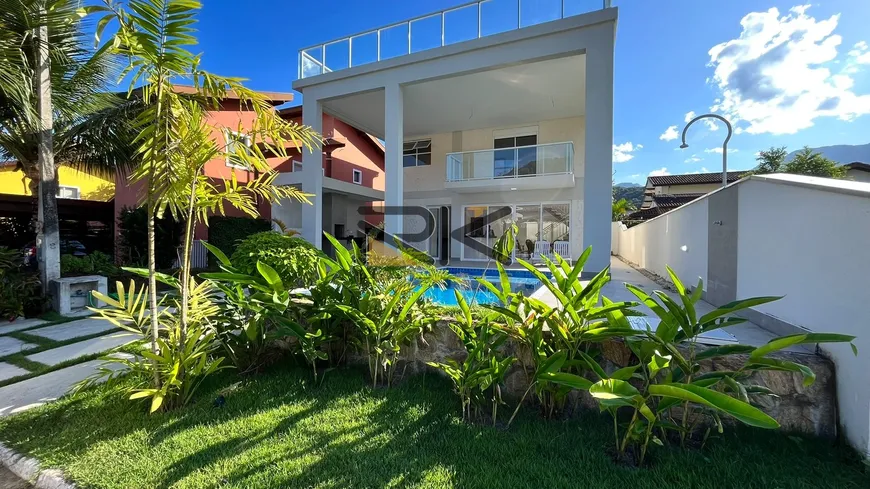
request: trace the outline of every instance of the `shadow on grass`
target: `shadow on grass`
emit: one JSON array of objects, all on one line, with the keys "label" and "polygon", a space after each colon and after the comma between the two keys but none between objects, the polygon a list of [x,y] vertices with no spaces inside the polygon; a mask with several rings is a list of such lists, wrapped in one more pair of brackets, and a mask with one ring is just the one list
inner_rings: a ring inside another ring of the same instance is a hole
[{"label": "shadow on grass", "polygon": [[[433,374],[417,376],[390,390],[369,388],[363,372],[355,369],[332,371],[321,386],[312,387],[308,371],[279,365],[259,376],[241,380],[229,371],[207,381],[198,393],[196,403],[175,412],[146,416],[144,404],[127,401],[119,393],[100,388],[33,412],[0,421],[0,437],[51,465],[61,467],[87,487],[227,487],[250,488],[283,487],[451,487],[474,488],[517,487],[741,487],[812,487],[867,488],[870,482],[853,452],[828,442],[788,437],[778,433],[736,427],[701,452],[658,447],[652,454],[653,467],[640,470],[615,465],[607,453],[613,442],[609,419],[593,412],[569,421],[542,422],[531,409],[521,414],[509,431],[459,422],[457,402],[448,382]],[[212,407],[212,400],[221,393],[227,398],[224,408]]]}]

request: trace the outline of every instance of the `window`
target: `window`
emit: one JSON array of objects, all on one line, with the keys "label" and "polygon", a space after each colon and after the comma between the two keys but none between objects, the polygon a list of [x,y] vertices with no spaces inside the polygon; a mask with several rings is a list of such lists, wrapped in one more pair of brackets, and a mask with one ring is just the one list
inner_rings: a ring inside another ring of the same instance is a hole
[{"label": "window", "polygon": [[80,192],[79,188],[75,187],[65,186],[59,186],[56,196],[57,198],[74,199],[80,199]]},{"label": "window", "polygon": [[426,166],[431,165],[431,140],[420,140],[418,141],[410,141],[404,143],[403,152],[403,167]]},{"label": "window", "polygon": [[537,135],[524,135],[498,138],[494,139],[494,163],[493,173],[495,177],[507,177],[533,175],[537,173]]},{"label": "window", "polygon": [[301,172],[302,170],[302,162],[301,162],[297,160],[293,160],[292,163],[292,172]]},{"label": "window", "polygon": [[226,165],[233,168],[248,169],[248,168],[244,161],[238,156],[236,154],[239,150],[237,145],[241,145],[245,148],[250,148],[252,143],[250,136],[225,129],[224,134],[226,142],[226,151],[227,155],[226,160]]},{"label": "window", "polygon": [[362,185],[363,179],[363,175],[361,171],[356,169],[353,169],[352,179],[353,183],[358,185]]}]

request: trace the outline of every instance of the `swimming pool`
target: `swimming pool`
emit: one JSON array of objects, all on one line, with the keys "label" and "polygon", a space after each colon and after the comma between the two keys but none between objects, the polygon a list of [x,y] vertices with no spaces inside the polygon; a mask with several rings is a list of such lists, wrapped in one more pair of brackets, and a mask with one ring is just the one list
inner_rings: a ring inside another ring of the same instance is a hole
[{"label": "swimming pool", "polygon": [[[467,303],[484,304],[498,303],[498,298],[485,287],[477,282],[476,278],[485,276],[486,280],[500,288],[500,279],[498,270],[494,268],[488,270],[475,268],[454,268],[448,267],[444,269],[463,280],[458,284],[451,283],[445,289],[431,288],[424,294],[425,298],[432,300],[436,304],[452,306],[458,305],[454,292],[458,289]],[[530,296],[543,285],[529,270],[507,270],[512,292],[521,292],[524,296]],[[546,276],[550,277],[549,273],[545,272]]]}]

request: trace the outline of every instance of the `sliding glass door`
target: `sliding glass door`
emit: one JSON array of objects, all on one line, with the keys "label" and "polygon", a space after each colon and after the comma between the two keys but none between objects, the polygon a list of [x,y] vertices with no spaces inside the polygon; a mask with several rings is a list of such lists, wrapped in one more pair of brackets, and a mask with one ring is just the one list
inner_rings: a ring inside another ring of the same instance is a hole
[{"label": "sliding glass door", "polygon": [[[467,239],[480,243],[481,247],[463,245],[461,256],[463,260],[474,261],[484,261],[489,259],[490,254],[482,249],[490,250],[512,221],[518,229],[514,251],[514,258],[535,259],[544,254],[552,257],[554,251],[564,255],[569,248],[570,234],[570,203],[531,203],[527,204],[486,206],[486,205],[464,207],[464,221]],[[510,208],[511,213],[487,224],[486,217],[506,207]]]}]

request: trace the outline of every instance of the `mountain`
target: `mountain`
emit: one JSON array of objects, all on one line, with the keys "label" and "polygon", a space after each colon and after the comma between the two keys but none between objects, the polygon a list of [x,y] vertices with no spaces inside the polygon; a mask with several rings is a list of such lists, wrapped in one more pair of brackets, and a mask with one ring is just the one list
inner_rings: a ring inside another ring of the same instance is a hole
[{"label": "mountain", "polygon": [[[870,163],[870,143],[863,145],[835,145],[816,148],[811,148],[815,151],[820,153],[827,158],[841,164],[846,164],[854,162],[861,162]],[[798,151],[793,151],[786,157],[786,161],[791,161]]]},{"label": "mountain", "polygon": [[621,182],[623,183],[618,183],[614,185],[614,187],[631,188],[638,187],[642,187],[642,185],[636,183],[630,182]]},{"label": "mountain", "polygon": [[643,202],[644,194],[644,187],[638,185],[630,186],[624,186],[616,185],[613,190],[614,199],[617,201],[624,198],[633,204],[637,208],[639,208]]}]

